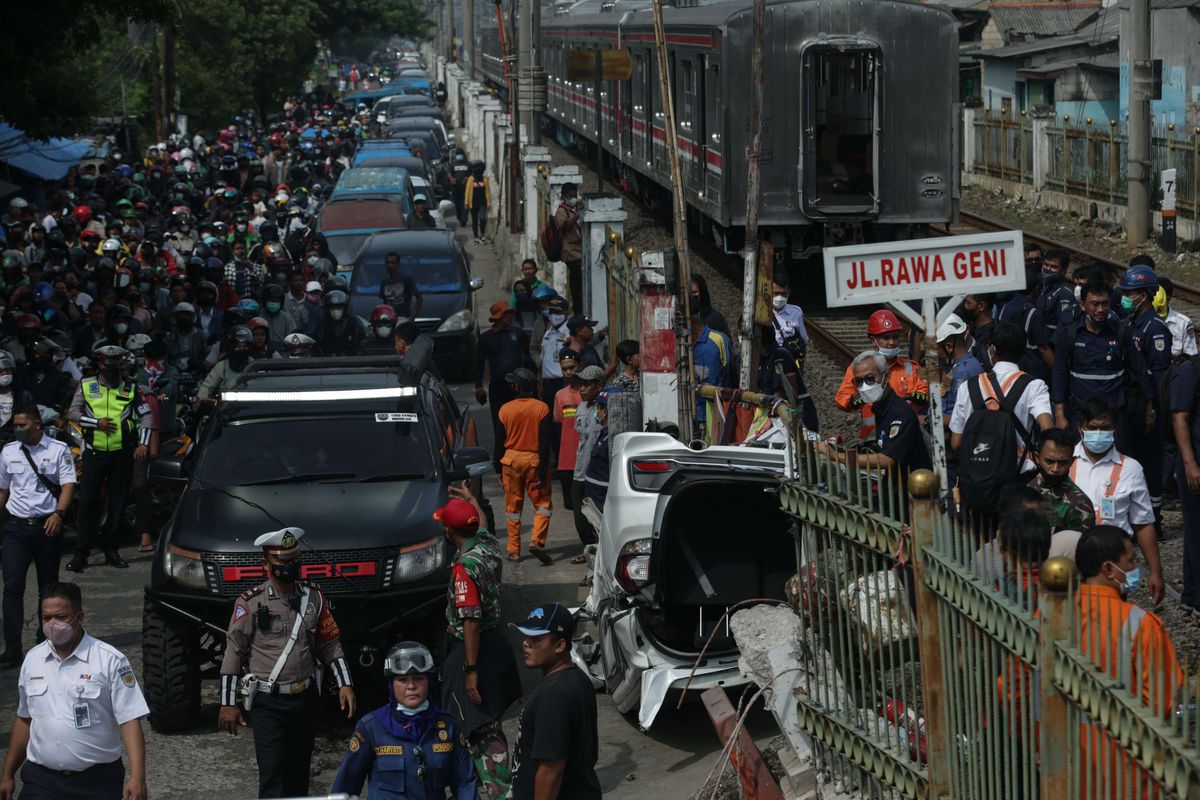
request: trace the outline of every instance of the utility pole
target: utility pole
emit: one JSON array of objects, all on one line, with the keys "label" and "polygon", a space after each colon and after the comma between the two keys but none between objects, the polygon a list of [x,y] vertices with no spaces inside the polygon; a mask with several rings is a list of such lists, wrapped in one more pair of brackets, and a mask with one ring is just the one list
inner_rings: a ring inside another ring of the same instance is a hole
[{"label": "utility pole", "polygon": [[535,29],[541,26],[534,18],[540,16],[540,0],[519,0],[518,21],[518,57],[517,80],[520,116],[518,130],[522,125],[525,129],[528,145],[540,145],[541,141],[539,119],[539,114],[544,104],[538,104],[538,75],[540,71],[535,48]]},{"label": "utility pole", "polygon": [[743,251],[744,268],[740,348],[741,360],[738,386],[749,389],[752,364],[754,319],[759,254],[758,227],[760,184],[760,157],[762,144],[764,79],[763,56],[765,29],[765,0],[754,0],[752,25],[753,29],[751,64],[750,144],[748,158],[745,237]]},{"label": "utility pole", "polygon": [[464,0],[463,23],[463,47],[466,53],[466,71],[468,80],[475,80],[477,59],[475,29],[475,7],[474,0]]},{"label": "utility pole", "polygon": [[1151,58],[1150,0],[1131,0],[1129,12],[1130,34],[1129,62],[1131,69],[1131,79],[1129,83],[1128,156],[1127,170],[1128,182],[1128,198],[1126,226],[1128,244],[1138,244],[1147,240],[1150,232],[1150,201],[1152,164],[1150,133],[1149,129],[1152,63]]},{"label": "utility pole", "polygon": [[[679,263],[680,298],[683,311],[683,327],[687,333],[683,340],[690,343],[691,310],[690,301],[691,277],[687,246],[686,223],[686,204],[680,167],[670,70],[663,18],[662,0],[653,0],[652,8],[663,119],[673,186],[673,230],[674,246]],[[688,345],[681,369],[679,390],[681,411],[680,432],[684,442],[691,442],[695,437],[695,381],[693,348]]]}]

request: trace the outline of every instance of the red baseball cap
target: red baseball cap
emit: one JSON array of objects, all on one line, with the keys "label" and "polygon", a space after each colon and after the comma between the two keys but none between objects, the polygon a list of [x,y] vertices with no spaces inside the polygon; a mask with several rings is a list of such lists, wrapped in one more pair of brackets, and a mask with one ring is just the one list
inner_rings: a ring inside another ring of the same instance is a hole
[{"label": "red baseball cap", "polygon": [[467,533],[473,533],[478,530],[480,522],[479,516],[474,505],[464,500],[457,498],[452,498],[445,505],[434,512],[433,518],[452,530]]}]

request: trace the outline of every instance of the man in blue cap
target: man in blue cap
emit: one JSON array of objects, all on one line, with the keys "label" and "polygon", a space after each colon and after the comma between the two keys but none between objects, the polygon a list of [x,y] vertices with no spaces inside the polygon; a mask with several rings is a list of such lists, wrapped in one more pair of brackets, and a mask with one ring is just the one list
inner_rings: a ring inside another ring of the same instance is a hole
[{"label": "man in blue cap", "polygon": [[1169,328],[1152,306],[1158,287],[1157,274],[1148,266],[1138,263],[1125,271],[1120,282],[1122,309],[1128,313],[1132,344],[1133,381],[1124,410],[1123,430],[1126,451],[1140,463],[1144,469],[1156,523],[1161,538],[1164,442],[1166,416],[1157,387],[1161,386],[1172,363],[1172,338]]},{"label": "man in blue cap", "polygon": [[535,608],[523,623],[510,625],[524,636],[522,650],[526,667],[542,671],[542,680],[524,704],[520,715],[513,771],[512,797],[516,800],[599,799],[603,794],[594,768],[598,757],[598,736],[595,691],[588,676],[572,663],[571,652],[576,623],[569,610],[560,604],[554,603]]}]

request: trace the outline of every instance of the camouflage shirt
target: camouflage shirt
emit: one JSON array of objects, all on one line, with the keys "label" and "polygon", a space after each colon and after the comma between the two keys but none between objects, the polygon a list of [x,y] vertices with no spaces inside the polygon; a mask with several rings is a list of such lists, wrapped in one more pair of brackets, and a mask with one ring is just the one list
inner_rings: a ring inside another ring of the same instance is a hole
[{"label": "camouflage shirt", "polygon": [[463,639],[463,619],[479,619],[481,631],[495,627],[500,622],[500,586],[502,567],[502,558],[497,540],[491,533],[481,528],[472,539],[467,540],[456,555],[453,565],[447,608],[448,632],[459,640]]},{"label": "camouflage shirt", "polygon": [[1064,477],[1061,483],[1053,486],[1046,482],[1040,472],[1028,485],[1043,496],[1045,513],[1052,525],[1054,531],[1067,530],[1083,531],[1093,526],[1096,520],[1094,505],[1088,496],[1068,477]]}]

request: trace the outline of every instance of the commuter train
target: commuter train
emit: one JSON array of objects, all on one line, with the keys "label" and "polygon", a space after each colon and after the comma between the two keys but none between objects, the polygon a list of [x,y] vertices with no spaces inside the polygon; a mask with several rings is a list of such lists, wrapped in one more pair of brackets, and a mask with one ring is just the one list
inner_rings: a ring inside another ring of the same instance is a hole
[{"label": "commuter train", "polygon": [[[760,164],[760,234],[793,260],[814,255],[825,245],[911,238],[924,235],[928,226],[955,220],[958,196],[958,36],[956,19],[944,8],[899,0],[768,0],[765,9],[763,137]],[[539,43],[548,96],[544,126],[561,140],[590,151],[600,139],[607,171],[650,202],[669,202],[671,183],[651,10],[647,0],[581,0],[573,5],[543,5]],[[752,0],[729,1],[663,8],[683,184],[691,224],[732,253],[742,246],[745,225],[752,58]],[[600,90],[602,129],[596,136],[594,83],[568,81],[566,67],[569,52],[595,48],[629,48],[634,64],[630,80],[604,82]],[[507,89],[496,23],[477,25],[477,60],[486,80],[501,91]],[[509,55],[516,54],[515,33],[505,21]]]}]

